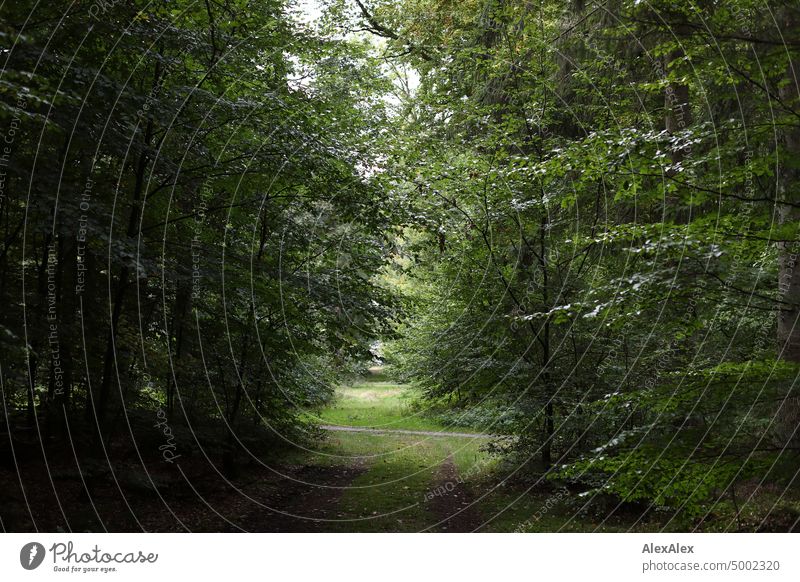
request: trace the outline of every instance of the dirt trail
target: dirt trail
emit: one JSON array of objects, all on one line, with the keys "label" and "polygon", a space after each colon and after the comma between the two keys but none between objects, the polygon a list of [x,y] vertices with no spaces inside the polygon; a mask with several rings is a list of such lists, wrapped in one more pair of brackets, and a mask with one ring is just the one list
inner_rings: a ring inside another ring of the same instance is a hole
[{"label": "dirt trail", "polygon": [[474,499],[469,489],[459,477],[457,468],[451,453],[441,465],[437,474],[434,486],[431,492],[433,496],[430,502],[431,509],[440,522],[430,529],[434,531],[466,533],[475,531],[483,522],[473,503]]}]

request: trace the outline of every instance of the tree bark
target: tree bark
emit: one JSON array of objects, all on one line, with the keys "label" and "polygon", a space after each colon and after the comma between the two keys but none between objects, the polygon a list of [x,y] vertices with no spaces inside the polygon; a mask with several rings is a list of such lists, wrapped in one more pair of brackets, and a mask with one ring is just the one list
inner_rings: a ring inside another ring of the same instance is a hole
[{"label": "tree bark", "polygon": [[[798,245],[796,241],[778,243],[778,287],[783,303],[778,314],[777,331],[778,353],[783,360],[800,363],[800,287],[800,267],[797,263],[798,255]],[[784,152],[779,169],[779,195],[781,200],[795,204],[800,203],[800,171],[797,167],[800,159],[800,128],[795,117],[790,124],[785,126],[783,138]],[[800,63],[791,60],[787,63],[785,84],[778,91],[784,105],[796,111],[800,108]],[[779,208],[779,219],[781,224],[795,223],[800,220],[800,208],[783,203]],[[795,9],[786,7],[783,12],[784,30],[795,30],[799,23]]]}]

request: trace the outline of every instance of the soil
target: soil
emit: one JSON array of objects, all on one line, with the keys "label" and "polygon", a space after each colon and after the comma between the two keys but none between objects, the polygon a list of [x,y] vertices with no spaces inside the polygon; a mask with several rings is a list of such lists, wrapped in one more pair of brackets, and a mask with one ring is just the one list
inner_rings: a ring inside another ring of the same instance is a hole
[{"label": "soil", "polygon": [[431,528],[431,530],[454,533],[464,533],[473,532],[480,528],[483,522],[474,503],[474,497],[468,487],[459,477],[457,468],[450,454],[439,468],[436,478],[436,483],[433,488],[434,495],[430,502],[433,513],[441,520]]}]

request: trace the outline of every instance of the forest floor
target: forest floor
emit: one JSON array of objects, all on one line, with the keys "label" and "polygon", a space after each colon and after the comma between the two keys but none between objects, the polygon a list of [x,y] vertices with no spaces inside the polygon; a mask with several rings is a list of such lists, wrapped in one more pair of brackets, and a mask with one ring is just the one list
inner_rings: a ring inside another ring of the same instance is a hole
[{"label": "forest floor", "polygon": [[[237,476],[224,475],[214,455],[204,451],[185,455],[174,465],[157,458],[138,460],[124,443],[115,444],[113,471],[97,460],[73,467],[74,451],[66,449],[46,463],[36,463],[31,454],[28,464],[0,468],[0,510],[0,529],[8,531],[109,531],[290,532],[523,532],[686,531],[686,526],[665,518],[663,514],[619,505],[614,498],[582,497],[579,492],[541,478],[536,466],[513,467],[486,449],[497,438],[463,426],[446,426],[414,405],[419,396],[412,387],[389,382],[377,371],[369,379],[339,387],[335,401],[311,420],[326,427],[319,439],[283,452],[250,450],[240,461]],[[704,525],[704,531],[736,529],[726,517]],[[140,441],[136,451],[159,451],[156,443]],[[768,530],[782,531],[783,523],[768,525]],[[143,425],[152,433],[152,419]]]},{"label": "forest floor", "polygon": [[[503,472],[497,459],[484,449],[492,437],[476,431],[444,426],[415,409],[412,404],[416,395],[411,387],[386,381],[379,372],[364,381],[339,388],[336,401],[315,419],[328,429],[327,437],[313,450],[298,451],[291,456],[291,464],[278,491],[260,493],[262,505],[248,509],[238,525],[247,531],[385,532],[560,531],[625,531],[634,525],[631,519],[599,521],[575,512],[574,495],[546,484],[535,487]],[[652,525],[637,524],[637,530],[659,529]]]},{"label": "forest floor", "polygon": [[[206,501],[214,514],[197,506],[196,500],[186,507],[188,516],[182,527],[194,531],[318,532],[568,532],[685,531],[690,528],[657,511],[646,512],[640,507],[619,504],[617,498],[585,495],[542,478],[534,463],[527,467],[510,466],[488,451],[486,446],[498,438],[464,426],[447,426],[415,405],[420,397],[411,386],[389,382],[377,368],[367,379],[338,387],[336,401],[312,419],[326,430],[322,439],[309,448],[298,447],[280,459],[279,465],[258,461],[246,467],[247,482],[234,481],[210,492]],[[734,531],[738,528],[728,517],[719,516],[700,528],[706,531]],[[760,529],[781,531],[785,524],[775,522]],[[144,524],[146,528],[163,529],[162,525]]]},{"label": "forest floor", "polygon": [[[242,455],[236,476],[225,475],[217,460],[219,451],[202,450],[191,454],[180,446],[183,455],[176,464],[165,463],[158,454],[158,442],[144,439],[153,434],[153,419],[142,418],[136,448],[119,441],[108,452],[115,460],[112,467],[98,458],[83,456],[79,467],[69,441],[59,450],[50,451],[48,463],[37,462],[33,449],[25,456],[27,462],[0,466],[0,516],[0,531],[29,531],[370,532],[573,531],[624,531],[635,525],[630,518],[601,521],[576,511],[578,496],[545,482],[524,482],[519,475],[532,473],[504,467],[485,448],[494,438],[468,428],[447,426],[413,406],[418,396],[411,387],[388,382],[378,373],[363,381],[340,387],[335,402],[313,420],[330,428],[308,446],[297,445],[277,455],[267,450]],[[655,528],[639,523],[637,529]],[[149,451],[150,456],[142,459],[138,455]]]}]

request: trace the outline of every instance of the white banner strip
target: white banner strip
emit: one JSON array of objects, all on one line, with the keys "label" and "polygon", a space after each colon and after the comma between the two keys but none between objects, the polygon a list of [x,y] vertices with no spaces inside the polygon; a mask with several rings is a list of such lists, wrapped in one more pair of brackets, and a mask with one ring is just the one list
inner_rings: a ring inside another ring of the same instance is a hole
[{"label": "white banner strip", "polygon": [[678,580],[800,580],[800,537],[787,534],[322,534],[0,534],[0,580],[10,580],[165,580],[197,575],[199,580],[249,580],[318,580],[324,582],[375,582],[449,580],[488,582],[499,580]]}]

